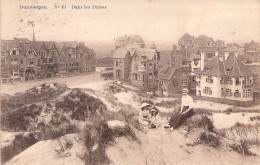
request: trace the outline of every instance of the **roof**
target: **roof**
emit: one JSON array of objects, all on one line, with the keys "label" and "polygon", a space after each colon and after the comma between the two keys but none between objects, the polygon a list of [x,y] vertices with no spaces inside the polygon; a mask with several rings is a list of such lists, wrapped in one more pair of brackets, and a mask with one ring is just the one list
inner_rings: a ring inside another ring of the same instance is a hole
[{"label": "roof", "polygon": [[160,69],[159,72],[158,77],[159,79],[163,79],[170,80],[173,75],[178,68],[177,67],[172,65],[173,66],[167,65],[169,66],[165,65],[167,66],[163,69]]},{"label": "roof", "polygon": [[229,55],[229,56],[224,62],[218,57],[214,57],[209,61],[205,64],[204,69],[203,71],[196,71],[196,73],[200,73],[215,76],[227,76],[234,77],[249,76],[253,76],[254,73],[252,72],[250,68],[243,63],[238,60],[234,55]]},{"label": "roof", "polygon": [[32,42],[29,48],[32,49],[33,49],[37,52],[39,52],[43,44],[43,42],[41,41],[36,41]]},{"label": "roof", "polygon": [[125,58],[125,57],[128,51],[129,53],[130,51],[130,50],[126,48],[119,48],[115,50],[113,54],[113,58]]},{"label": "roof", "polygon": [[244,46],[246,48],[253,45],[254,46],[260,47],[258,46],[260,46],[259,43],[257,43],[252,40],[250,43],[245,43]]},{"label": "roof", "polygon": [[136,49],[135,53],[139,56],[142,57],[140,56],[145,56],[147,60],[152,60],[154,56],[157,52],[157,50],[155,49]]},{"label": "roof", "polygon": [[170,64],[171,54],[172,56],[172,51],[161,51],[160,54],[160,60],[158,64],[158,66],[164,67]]}]

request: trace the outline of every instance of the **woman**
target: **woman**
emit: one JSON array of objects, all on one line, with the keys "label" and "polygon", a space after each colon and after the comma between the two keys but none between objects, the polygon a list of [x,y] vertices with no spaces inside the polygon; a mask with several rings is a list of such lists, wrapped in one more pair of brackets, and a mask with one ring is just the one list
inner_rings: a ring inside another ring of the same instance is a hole
[{"label": "woman", "polygon": [[193,115],[193,106],[194,102],[192,97],[188,95],[188,89],[184,88],[182,91],[183,95],[181,99],[181,107],[178,113],[171,117],[168,125],[165,125],[165,128],[169,128],[170,126],[170,131],[172,131],[174,129],[179,127],[185,120]]}]

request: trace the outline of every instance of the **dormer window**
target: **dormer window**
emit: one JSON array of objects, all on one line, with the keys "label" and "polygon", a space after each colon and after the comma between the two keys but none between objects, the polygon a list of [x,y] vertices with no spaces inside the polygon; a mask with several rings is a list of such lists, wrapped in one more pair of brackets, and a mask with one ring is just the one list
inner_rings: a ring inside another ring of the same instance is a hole
[{"label": "dormer window", "polygon": [[16,50],[13,50],[12,53],[12,55],[17,55],[18,54]]}]

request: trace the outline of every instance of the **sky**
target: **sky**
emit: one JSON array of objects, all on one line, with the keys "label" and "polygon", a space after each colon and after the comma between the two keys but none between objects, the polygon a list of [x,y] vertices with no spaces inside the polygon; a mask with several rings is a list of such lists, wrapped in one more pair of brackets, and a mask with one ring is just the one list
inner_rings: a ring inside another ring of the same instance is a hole
[{"label": "sky", "polygon": [[[214,40],[219,39],[223,40],[227,43],[235,42],[240,43],[249,42],[252,40],[260,42],[260,0],[199,0],[195,1],[187,0],[133,0],[129,1],[123,0],[75,0],[71,1],[59,0],[1,0],[1,39],[11,39],[14,37],[23,37],[32,39],[33,26],[28,22],[34,21],[34,27],[36,40],[74,41],[112,41],[119,36],[134,34],[138,34],[143,37],[145,41],[153,41],[168,42],[176,44],[178,40],[185,32],[195,36],[202,35],[212,36]],[[97,5],[106,6],[108,9],[80,9],[82,10],[71,9],[72,5],[78,6],[85,5]],[[49,8],[47,10],[25,9],[20,9],[20,5],[45,5]],[[54,4],[61,5],[66,5],[66,9],[54,9]]]}]

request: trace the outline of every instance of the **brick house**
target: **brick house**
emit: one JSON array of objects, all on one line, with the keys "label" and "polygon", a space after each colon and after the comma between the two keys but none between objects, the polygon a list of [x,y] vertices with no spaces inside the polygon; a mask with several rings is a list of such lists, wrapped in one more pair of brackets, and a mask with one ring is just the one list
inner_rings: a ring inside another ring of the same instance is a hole
[{"label": "brick house", "polygon": [[24,55],[27,51],[28,48],[30,44],[29,40],[25,38],[14,38],[14,40],[2,40],[1,47],[1,78],[2,82],[17,81],[21,81],[25,79],[25,74],[24,76],[26,65],[24,59]]},{"label": "brick house", "polygon": [[[184,87],[190,89],[191,87],[191,69],[190,62],[187,58],[187,50],[185,49],[176,49],[176,46],[174,46],[170,56],[166,57],[170,59],[166,60],[162,60],[159,67],[159,78],[158,89],[159,95],[170,95],[176,93],[180,93]],[[166,61],[170,61],[167,64]]]},{"label": "brick house", "polygon": [[116,49],[113,55],[113,70],[114,78],[120,80],[128,81],[129,79],[131,67],[131,53],[129,49],[125,48],[120,48]]},{"label": "brick house", "polygon": [[153,43],[148,50],[148,48],[142,49],[142,48],[134,50],[132,57],[131,67],[130,80],[132,84],[148,90],[157,88],[158,78],[158,64],[160,60],[160,52],[157,51],[155,46]]},{"label": "brick house", "polygon": [[259,43],[257,43],[253,41],[249,42],[251,43],[246,43],[244,46],[245,55],[245,59],[249,62],[260,62],[260,52]]}]

